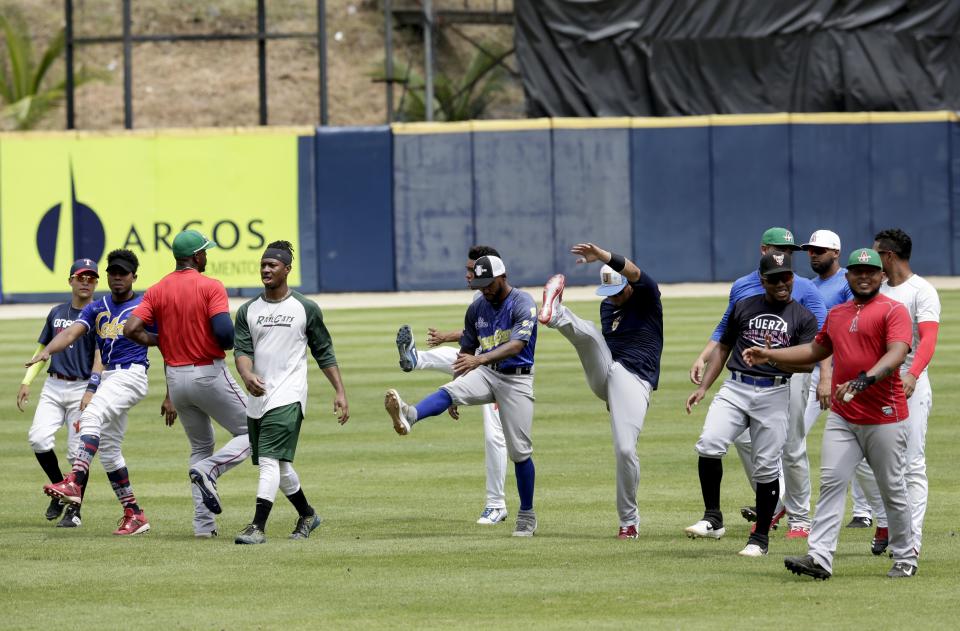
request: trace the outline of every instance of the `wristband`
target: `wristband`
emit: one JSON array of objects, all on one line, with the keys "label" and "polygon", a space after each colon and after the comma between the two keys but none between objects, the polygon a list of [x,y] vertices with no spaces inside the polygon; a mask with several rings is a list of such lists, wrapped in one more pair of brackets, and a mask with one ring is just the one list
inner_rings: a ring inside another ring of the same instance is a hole
[{"label": "wristband", "polygon": [[626,260],[624,256],[616,253],[611,253],[611,259],[607,264],[610,268],[619,273],[625,268]]},{"label": "wristband", "polygon": [[876,376],[867,376],[866,371],[861,371],[856,379],[850,382],[850,390],[856,392],[861,392],[876,382]]},{"label": "wristband", "polygon": [[93,373],[90,378],[86,390],[88,392],[95,393],[97,390],[101,382],[101,373]]}]

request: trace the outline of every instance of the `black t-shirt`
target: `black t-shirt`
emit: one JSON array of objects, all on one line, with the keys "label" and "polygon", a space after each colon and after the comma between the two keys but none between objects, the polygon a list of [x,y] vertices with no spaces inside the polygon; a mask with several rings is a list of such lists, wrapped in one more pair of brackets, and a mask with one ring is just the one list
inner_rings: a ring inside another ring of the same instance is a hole
[{"label": "black t-shirt", "polygon": [[600,309],[602,333],[614,359],[632,373],[651,384],[653,389],[657,389],[660,369],[660,362],[663,345],[663,315],[659,289],[657,284],[645,271],[636,283],[631,283],[633,290],[631,297],[619,308],[606,299],[601,302]]},{"label": "black t-shirt", "polygon": [[766,364],[759,366],[747,366],[742,359],[742,351],[751,346],[765,346],[765,336],[770,335],[771,348],[782,348],[800,345],[812,341],[818,330],[817,320],[810,310],[793,300],[788,303],[768,302],[765,293],[740,300],[733,307],[727,328],[719,342],[732,349],[727,365],[730,370],[761,376],[789,376],[791,373],[773,368]]}]

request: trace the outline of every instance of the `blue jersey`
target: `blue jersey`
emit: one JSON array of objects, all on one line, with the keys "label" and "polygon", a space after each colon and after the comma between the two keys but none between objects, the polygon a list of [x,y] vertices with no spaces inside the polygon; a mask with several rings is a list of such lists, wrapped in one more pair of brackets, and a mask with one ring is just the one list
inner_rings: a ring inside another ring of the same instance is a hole
[{"label": "blue jersey", "polygon": [[845,276],[847,270],[844,268],[840,268],[837,273],[825,280],[818,276],[812,279],[813,284],[817,287],[820,292],[828,310],[834,306],[848,301],[853,299],[853,295],[848,282]]},{"label": "blue jersey", "polygon": [[526,343],[523,350],[514,356],[499,362],[495,369],[507,369],[533,365],[537,331],[537,309],[533,298],[527,293],[514,288],[500,305],[494,306],[484,298],[477,299],[467,308],[463,333],[459,343],[464,350],[478,349],[482,355],[512,340],[520,340]]},{"label": "blue jersey", "polygon": [[[89,329],[86,334],[79,338],[65,350],[51,356],[48,368],[48,373],[84,380],[90,378],[97,343],[95,334]],[[63,330],[70,327],[81,315],[82,309],[73,308],[69,302],[52,308],[48,315],[43,329],[38,340],[39,344],[47,345]]]},{"label": "blue jersey", "polygon": [[[719,342],[726,330],[730,314],[735,304],[744,298],[765,294],[758,270],[736,280],[731,287],[728,306],[721,320],[710,337],[712,341]],[[818,327],[822,327],[826,318],[827,310],[820,292],[809,279],[794,275],[792,298],[800,304],[810,310],[816,318]]]},{"label": "blue jersey", "polygon": [[602,333],[614,359],[629,371],[657,388],[660,369],[660,362],[663,346],[663,313],[660,293],[657,283],[644,272],[640,279],[630,285],[633,289],[631,297],[620,307],[615,306],[608,297],[600,303],[600,313]]},{"label": "blue jersey", "polygon": [[115,303],[111,293],[91,303],[85,307],[77,321],[83,323],[96,334],[97,343],[100,349],[102,362],[107,370],[111,364],[140,364],[148,367],[147,348],[125,338],[122,333],[125,322],[134,309],[142,301],[142,295],[134,294],[133,298],[121,303]]}]

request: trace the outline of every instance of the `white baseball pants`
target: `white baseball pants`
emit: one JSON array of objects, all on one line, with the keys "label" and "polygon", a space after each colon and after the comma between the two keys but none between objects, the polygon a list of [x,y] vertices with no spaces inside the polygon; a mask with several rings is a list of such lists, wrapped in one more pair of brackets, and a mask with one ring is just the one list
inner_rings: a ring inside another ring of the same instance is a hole
[{"label": "white baseball pants", "polygon": [[91,435],[100,437],[98,454],[105,471],[112,472],[126,466],[121,450],[128,419],[128,411],[146,396],[148,388],[148,380],[145,366],[135,363],[128,369],[107,370],[103,372],[101,384],[88,405],[79,417],[79,435]]},{"label": "white baseball pants", "polygon": [[79,438],[76,424],[80,416],[79,406],[87,386],[87,381],[68,381],[60,379],[53,375],[49,375],[44,384],[39,397],[32,424],[28,432],[28,441],[34,453],[42,453],[52,450],[55,445],[55,436],[60,427],[67,425],[67,459],[72,464],[79,448]]}]

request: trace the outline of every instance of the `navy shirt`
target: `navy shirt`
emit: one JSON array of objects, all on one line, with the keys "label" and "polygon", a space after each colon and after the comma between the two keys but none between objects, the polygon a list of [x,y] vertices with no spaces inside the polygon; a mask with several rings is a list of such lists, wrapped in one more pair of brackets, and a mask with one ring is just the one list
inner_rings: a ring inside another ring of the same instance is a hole
[{"label": "navy shirt", "polygon": [[[62,352],[52,355],[48,367],[48,373],[85,380],[90,379],[96,346],[96,336],[92,331],[88,331]],[[52,308],[48,315],[43,329],[38,340],[39,344],[47,345],[63,330],[70,327],[79,317],[83,310],[72,307],[71,303],[65,303]]]},{"label": "navy shirt", "polygon": [[653,389],[657,389],[660,369],[660,362],[663,346],[663,313],[660,292],[657,284],[645,271],[639,280],[631,285],[633,292],[630,298],[620,307],[615,306],[608,297],[600,303],[600,313],[602,333],[614,359],[630,372],[651,384]]},{"label": "navy shirt", "polygon": [[525,292],[513,288],[502,303],[496,307],[482,297],[474,301],[467,309],[464,327],[460,342],[461,348],[466,350],[478,349],[481,355],[513,340],[525,341],[524,349],[516,355],[500,362],[493,368],[506,369],[533,365],[537,331],[537,309],[533,298]]},{"label": "navy shirt", "polygon": [[[140,364],[148,367],[147,348],[125,338],[122,333],[125,322],[134,309],[142,301],[142,295],[134,294],[133,298],[120,303],[115,303],[111,293],[87,305],[77,321],[81,322],[94,332],[101,352],[101,360],[107,370],[111,364]],[[153,326],[146,330],[156,330]]]}]

